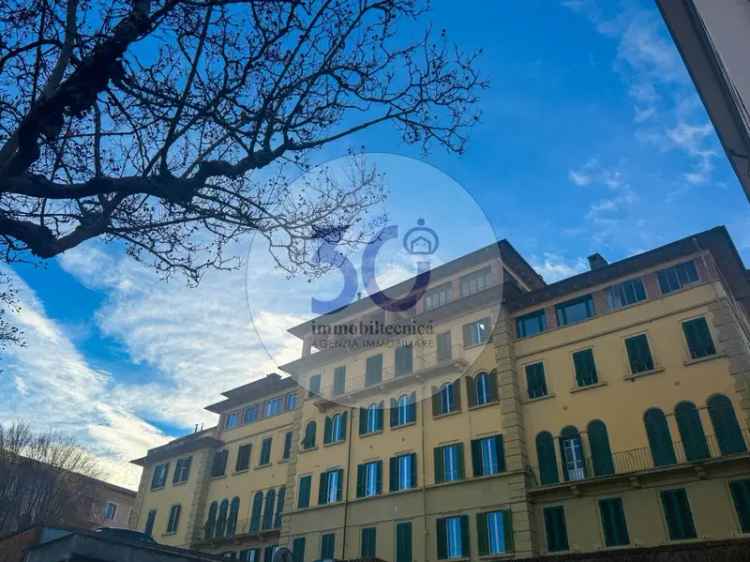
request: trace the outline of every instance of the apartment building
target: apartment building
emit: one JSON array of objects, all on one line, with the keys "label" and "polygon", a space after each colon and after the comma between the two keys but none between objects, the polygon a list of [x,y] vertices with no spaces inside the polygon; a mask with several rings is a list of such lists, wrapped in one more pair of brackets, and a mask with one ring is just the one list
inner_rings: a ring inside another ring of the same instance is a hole
[{"label": "apartment building", "polygon": [[[270,562],[277,545],[287,546],[300,561],[375,557],[389,561],[485,560],[730,539],[750,534],[750,383],[750,277],[725,229],[719,227],[609,265],[598,253],[590,258],[591,271],[547,285],[506,240],[432,269],[429,288],[407,312],[384,310],[370,298],[289,329],[302,343],[302,357],[281,367],[289,376],[271,375],[223,394],[226,399],[207,408],[220,416],[218,426],[174,441],[133,462],[144,467],[137,503],[138,525],[166,545],[190,547],[243,560]],[[388,290],[391,295],[408,294],[412,280]]]}]

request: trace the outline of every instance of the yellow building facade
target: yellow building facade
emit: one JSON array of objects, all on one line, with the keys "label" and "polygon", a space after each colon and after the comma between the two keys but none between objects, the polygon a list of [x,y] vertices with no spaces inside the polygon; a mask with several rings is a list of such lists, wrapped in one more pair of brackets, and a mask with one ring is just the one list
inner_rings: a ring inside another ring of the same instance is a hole
[{"label": "yellow building facade", "polygon": [[[612,264],[594,254],[590,271],[550,285],[544,282],[506,240],[431,270],[429,290],[406,312],[385,311],[368,297],[334,313],[289,329],[303,344],[301,358],[282,367],[289,377],[274,374],[224,393],[226,399],[207,408],[220,416],[218,425],[151,450],[135,463],[144,467],[137,502],[137,526],[164,544],[194,548],[243,560],[270,562],[277,546],[289,547],[297,560],[373,558],[396,562],[499,559],[735,538],[750,533],[750,384],[750,278],[724,228],[717,228]],[[411,280],[389,290],[389,294],[407,294]]]}]

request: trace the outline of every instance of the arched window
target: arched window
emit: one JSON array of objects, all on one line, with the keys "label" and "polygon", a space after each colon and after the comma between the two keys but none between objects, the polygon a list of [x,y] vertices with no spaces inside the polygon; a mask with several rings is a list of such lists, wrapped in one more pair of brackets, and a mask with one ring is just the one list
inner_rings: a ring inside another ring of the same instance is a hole
[{"label": "arched window", "polygon": [[602,420],[595,420],[590,422],[587,428],[588,436],[592,459],[593,471],[596,476],[609,475],[615,472],[606,425]]},{"label": "arched window", "polygon": [[266,493],[265,504],[263,515],[262,527],[265,531],[267,529],[271,529],[273,525],[275,502],[276,498],[276,494],[274,490],[270,490]]},{"label": "arched window", "polygon": [[368,406],[366,416],[366,429],[368,433],[370,433],[382,430],[382,402],[380,403],[373,403]]},{"label": "arched window", "polygon": [[691,402],[684,402],[678,404],[675,409],[675,416],[682,442],[686,458],[689,461],[705,459],[710,456],[706,439],[698,411],[695,405]]},{"label": "arched window", "polygon": [[744,441],[738,421],[730,399],[724,395],[713,395],[707,402],[709,415],[711,420],[721,453],[723,455],[739,453],[743,453],[747,451],[747,447]]},{"label": "arched window", "polygon": [[281,528],[282,517],[285,499],[285,486],[281,486],[279,490],[277,497],[276,515],[275,516],[273,526],[275,528]]},{"label": "arched window", "polygon": [[482,372],[475,376],[472,384],[473,388],[470,389],[473,396],[473,405],[483,405],[495,401],[497,397],[496,384],[496,375],[494,371],[492,373]]},{"label": "arched window", "polygon": [[559,478],[553,439],[552,435],[548,431],[543,431],[536,435],[536,444],[538,461],[539,465],[540,479],[542,484],[553,484],[559,482]]},{"label": "arched window", "polygon": [[252,534],[257,534],[260,529],[263,504],[263,493],[259,491],[254,494],[251,511],[251,519],[249,531]]},{"label": "arched window", "polygon": [[205,537],[208,539],[212,538],[214,535],[216,524],[216,520],[218,507],[218,503],[214,500],[210,505],[205,530]]},{"label": "arched window", "polygon": [[655,466],[662,466],[676,463],[676,459],[671,436],[664,413],[659,408],[650,408],[644,415],[644,422],[648,438],[650,448],[653,460]]},{"label": "arched window", "polygon": [[326,417],[324,436],[324,444],[332,443],[344,440],[346,437],[346,428],[347,412],[339,413],[331,417]]},{"label": "arched window", "polygon": [[231,537],[235,535],[239,511],[240,504],[240,500],[238,497],[234,497],[230,504],[229,513],[226,528],[226,537]]},{"label": "arched window", "polygon": [[221,502],[219,507],[216,525],[216,530],[215,537],[223,537],[225,533],[227,520],[229,503],[227,499],[223,499]]},{"label": "arched window", "polygon": [[309,421],[305,428],[305,432],[302,444],[303,449],[310,449],[315,447],[316,439],[316,421]]},{"label": "arched window", "polygon": [[572,426],[567,426],[561,432],[559,441],[560,445],[561,456],[563,463],[563,473],[566,480],[581,480],[585,478],[586,474],[582,443],[578,430]]}]

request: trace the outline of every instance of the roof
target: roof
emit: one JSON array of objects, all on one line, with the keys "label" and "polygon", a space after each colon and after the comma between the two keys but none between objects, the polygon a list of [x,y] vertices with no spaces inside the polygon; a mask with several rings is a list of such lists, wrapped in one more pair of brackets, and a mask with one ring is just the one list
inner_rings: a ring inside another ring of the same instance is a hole
[{"label": "roof", "polygon": [[216,413],[221,413],[230,409],[248,402],[286,390],[294,388],[298,385],[295,380],[289,377],[282,378],[278,373],[270,373],[263,378],[221,393],[228,398],[227,399],[210,405],[205,407],[206,410]]},{"label": "roof", "polygon": [[171,441],[161,446],[149,449],[146,456],[131,461],[132,464],[143,466],[179,455],[188,453],[205,448],[215,448],[223,445],[223,442],[213,436],[214,427],[205,430],[193,433]]},{"label": "roof", "polygon": [[746,307],[750,304],[750,289],[746,272],[739,255],[725,227],[720,226],[703,232],[697,233],[663,246],[610,264],[597,269],[576,275],[533,291],[518,294],[506,302],[508,309],[512,312],[538,305],[576,292],[634,274],[662,263],[705,250],[712,252],[722,276],[729,286],[736,299],[744,303]]}]

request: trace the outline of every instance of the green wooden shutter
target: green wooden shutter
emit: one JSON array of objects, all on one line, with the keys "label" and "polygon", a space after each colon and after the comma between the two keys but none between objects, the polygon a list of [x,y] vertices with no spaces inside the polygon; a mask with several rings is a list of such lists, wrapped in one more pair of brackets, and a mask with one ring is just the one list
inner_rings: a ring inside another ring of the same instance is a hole
[{"label": "green wooden shutter", "polygon": [[462,409],[461,398],[461,386],[459,382],[455,381],[450,387],[453,394],[454,401],[455,407],[455,411],[459,411]]},{"label": "green wooden shutter", "polygon": [[298,498],[298,508],[305,508],[309,507],[311,487],[311,481],[312,477],[308,475],[300,478],[299,484],[300,488]]},{"label": "green wooden shutter", "polygon": [[715,395],[708,400],[708,411],[718,443],[721,454],[726,455],[746,452],[747,448],[742,435],[741,429],[731,402],[729,398],[723,395]]},{"label": "green wooden shutter", "polygon": [[461,537],[461,544],[462,556],[466,557],[470,557],[470,544],[469,523],[469,519],[467,515],[460,515]]},{"label": "green wooden shutter", "polygon": [[409,522],[402,522],[397,524],[396,529],[396,562],[412,562],[412,524]]},{"label": "green wooden shutter", "polygon": [[447,539],[446,518],[440,518],[436,520],[437,530],[436,536],[437,540],[437,555],[438,559],[447,559]]},{"label": "green wooden shutter", "polygon": [[438,483],[445,481],[445,476],[444,457],[443,453],[444,451],[444,447],[438,447],[434,449],[434,458],[435,478],[435,482]]},{"label": "green wooden shutter", "polygon": [[284,507],[286,490],[286,486],[281,486],[278,493],[277,500],[276,513],[273,526],[275,528],[279,528],[281,527],[283,511]]},{"label": "green wooden shutter", "polygon": [[474,385],[474,380],[470,375],[465,377],[466,384],[468,405],[469,407],[473,407],[476,403],[476,395]]},{"label": "green wooden shutter", "polygon": [[503,435],[498,435],[494,437],[496,446],[497,463],[499,472],[504,472],[506,469],[505,457],[504,448],[504,442]]},{"label": "green wooden shutter", "polygon": [[365,559],[371,558],[375,558],[376,554],[376,528],[372,527],[362,528],[361,539],[361,557]]},{"label": "green wooden shutter", "polygon": [[330,559],[334,558],[335,554],[335,533],[330,533],[322,536],[321,547],[321,559]]},{"label": "green wooden shutter", "polygon": [[254,496],[252,506],[250,529],[250,533],[253,534],[258,532],[260,528],[261,523],[261,519],[263,500],[263,492],[257,492]]},{"label": "green wooden shutter", "polygon": [[590,447],[592,455],[592,461],[594,474],[598,476],[614,474],[614,466],[606,426],[601,420],[595,420],[588,424],[588,435]]},{"label": "green wooden shutter", "polygon": [[396,399],[392,398],[390,400],[389,418],[390,420],[390,427],[396,427],[398,424],[398,404]]},{"label": "green wooden shutter", "polygon": [[383,465],[382,460],[377,460],[376,481],[376,489],[378,495],[382,492],[382,481]]},{"label": "green wooden shutter", "polygon": [[332,422],[331,418],[327,416],[325,419],[324,434],[324,444],[329,444],[332,440]]},{"label": "green wooden shutter", "polygon": [[399,487],[398,476],[398,457],[391,457],[389,460],[389,490],[392,492],[398,491]]},{"label": "green wooden shutter", "polygon": [[487,513],[478,513],[476,517],[477,525],[478,543],[479,555],[484,556],[489,554],[489,541],[487,523]]},{"label": "green wooden shutter", "polygon": [[705,318],[696,318],[696,319],[684,322],[683,329],[688,345],[692,359],[696,359],[715,354],[716,352]]},{"label": "green wooden shutter", "polygon": [[538,434],[536,438],[536,444],[540,478],[542,484],[553,484],[559,482],[559,474],[556,461],[556,457],[553,438],[551,434],[545,431]]},{"label": "green wooden shutter", "polygon": [[514,543],[513,539],[513,535],[512,514],[511,510],[504,510],[503,513],[503,528],[504,532],[505,552],[512,552]]},{"label": "green wooden shutter", "polygon": [[458,469],[459,479],[464,479],[465,475],[464,458],[464,448],[463,443],[456,444],[457,451],[457,455],[459,464]]},{"label": "green wooden shutter", "polygon": [[431,388],[432,412],[433,417],[438,416],[442,414],[440,395],[440,388],[433,386]]},{"label": "green wooden shutter", "polygon": [[347,438],[348,416],[348,411],[346,411],[341,414],[342,433],[343,439],[344,440]]},{"label": "green wooden shutter", "polygon": [[384,401],[379,402],[379,407],[376,413],[376,429],[379,431],[383,429],[384,423]]},{"label": "green wooden shutter", "polygon": [[661,497],[671,540],[681,540],[697,537],[686,493],[684,489],[662,490]]},{"label": "green wooden shutter", "polygon": [[325,505],[327,502],[327,496],[328,480],[329,472],[323,472],[320,477],[319,494],[318,501],[319,505]]},{"label": "green wooden shutter", "polygon": [[292,544],[293,562],[304,562],[305,544],[305,537],[299,537],[294,539]]},{"label": "green wooden shutter", "polygon": [[730,482],[730,489],[740,524],[740,528],[743,533],[750,533],[750,479],[744,479]]},{"label": "green wooden shutter", "polygon": [[605,544],[608,546],[622,546],[626,545],[630,542],[625,519],[622,501],[620,498],[609,498],[599,501],[600,511],[605,538]]},{"label": "green wooden shutter", "polygon": [[690,402],[680,402],[675,409],[675,416],[685,452],[686,457],[689,461],[706,459],[710,456],[706,439],[698,411],[694,404]]},{"label": "green wooden shutter", "polygon": [[569,549],[563,506],[556,506],[544,508],[545,529],[547,537],[547,550],[551,552],[565,551]]},{"label": "green wooden shutter", "polygon": [[359,408],[359,435],[363,435],[367,433],[367,428],[368,408]]},{"label": "green wooden shutter", "polygon": [[666,419],[662,411],[656,408],[652,408],[645,413],[644,418],[650,448],[655,466],[662,466],[676,464],[676,459],[674,449]]},{"label": "green wooden shutter", "polygon": [[417,406],[416,399],[416,391],[413,391],[409,397],[409,404],[407,408],[407,423],[416,423],[416,410]]},{"label": "green wooden shutter", "polygon": [[647,335],[642,334],[629,338],[625,340],[627,352],[632,373],[635,373],[652,370],[654,367],[653,360],[648,343]]},{"label": "green wooden shutter", "polygon": [[365,496],[366,474],[366,464],[358,464],[357,469],[356,495],[359,499],[360,498]]},{"label": "green wooden shutter", "polygon": [[417,457],[416,453],[411,453],[411,478],[412,486],[416,488],[418,482],[417,477]]},{"label": "green wooden shutter", "polygon": [[336,501],[340,501],[342,497],[343,485],[343,469],[339,469],[336,471],[338,474],[337,482],[336,497]]},{"label": "green wooden shutter", "polygon": [[494,402],[498,399],[497,376],[497,372],[493,369],[488,375],[488,381],[489,389],[488,398],[490,402]]},{"label": "green wooden shutter", "polygon": [[482,461],[481,444],[481,439],[475,439],[471,441],[471,451],[473,470],[473,476],[480,476],[484,474],[484,470]]}]

